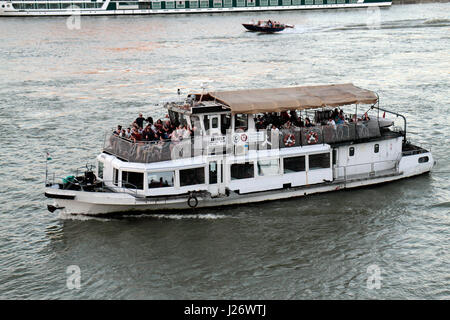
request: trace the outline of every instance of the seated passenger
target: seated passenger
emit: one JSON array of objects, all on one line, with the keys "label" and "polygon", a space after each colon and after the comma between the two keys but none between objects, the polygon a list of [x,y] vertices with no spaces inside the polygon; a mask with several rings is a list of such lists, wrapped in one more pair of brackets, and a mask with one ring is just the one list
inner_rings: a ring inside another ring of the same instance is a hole
[{"label": "seated passenger", "polygon": [[146,141],[154,141],[156,140],[156,136],[155,134],[149,125],[144,129],[144,131],[142,137],[143,140]]},{"label": "seated passenger", "polygon": [[315,125],[313,125],[308,117],[306,117],[305,120],[305,127],[312,127]]},{"label": "seated passenger", "polygon": [[339,112],[337,108],[335,108],[332,112],[330,117],[333,119],[334,119],[339,116]]},{"label": "seated passenger", "polygon": [[183,139],[187,139],[191,137],[191,131],[189,127],[187,125],[186,127],[185,125],[184,130],[182,137]]},{"label": "seated passenger", "polygon": [[137,141],[141,141],[142,140],[142,136],[136,128],[133,128],[133,130],[131,136],[131,141],[132,139],[135,144]]},{"label": "seated passenger", "polygon": [[299,118],[295,110],[291,110],[290,113],[290,120],[293,124],[297,124],[299,120]]},{"label": "seated passenger", "polygon": [[155,124],[155,127],[158,132],[163,126],[163,124],[161,119],[158,119]]},{"label": "seated passenger", "polygon": [[272,124],[271,127],[271,131],[279,131],[279,129],[274,125],[276,124]]},{"label": "seated passenger", "polygon": [[122,126],[120,125],[118,125],[116,130],[114,131],[113,132],[114,135],[119,136],[120,136],[120,135],[122,131]]},{"label": "seated passenger", "polygon": [[128,126],[125,137],[127,139],[131,139],[131,134],[132,134],[130,126],[129,128]]},{"label": "seated passenger", "polygon": [[288,113],[286,112],[288,111],[284,111],[280,113],[281,123],[281,124],[285,124],[286,122],[290,120],[290,117]]},{"label": "seated passenger", "polygon": [[363,121],[369,121],[370,119],[367,113],[368,112],[364,113],[361,119]]},{"label": "seated passenger", "polygon": [[335,121],[331,118],[330,118],[327,123],[327,125],[328,125],[332,126],[335,130],[336,129],[336,125]]},{"label": "seated passenger", "polygon": [[301,117],[300,116],[295,124],[296,126],[300,127],[304,127],[304,123]]},{"label": "seated passenger", "polygon": [[288,120],[283,126],[283,128],[287,129],[291,129],[292,125],[290,121]]},{"label": "seated passenger", "polygon": [[153,118],[149,116],[149,118],[148,116],[146,120],[145,120],[149,125],[153,125]]}]

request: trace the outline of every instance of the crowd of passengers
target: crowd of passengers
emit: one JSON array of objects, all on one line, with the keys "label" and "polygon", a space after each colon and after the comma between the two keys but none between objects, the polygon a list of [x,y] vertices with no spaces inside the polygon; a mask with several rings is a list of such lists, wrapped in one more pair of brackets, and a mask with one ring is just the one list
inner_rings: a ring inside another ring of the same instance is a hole
[{"label": "crowd of passengers", "polygon": [[368,121],[370,119],[366,112],[361,118],[357,118],[355,113],[351,118],[344,114],[343,110],[336,108],[333,111],[327,112],[328,116],[316,121],[318,123],[313,123],[307,115],[303,120],[295,110],[281,112],[279,115],[276,113],[266,113],[262,115],[258,115],[255,119],[255,126],[257,130],[266,129],[274,130],[289,129],[296,127],[313,127],[317,125],[330,125],[336,128],[336,125],[341,125],[361,121]]},{"label": "crowd of passengers", "polygon": [[142,112],[139,115],[129,127],[125,129],[120,125],[118,125],[116,130],[112,133],[115,135],[134,142],[143,141],[164,141],[168,140],[175,141],[180,141],[189,138],[193,136],[196,128],[191,129],[187,125],[175,124],[171,122],[167,114],[164,119],[160,119],[154,122],[152,117],[144,118]]},{"label": "crowd of passengers", "polygon": [[[152,117],[144,118],[142,112],[126,130],[119,124],[113,134],[136,143],[140,141],[167,141],[178,142],[193,137],[197,130],[195,126],[191,129],[189,126],[171,122],[167,114],[164,119],[160,119],[154,122]],[[297,127],[313,127],[317,125],[330,125],[334,127],[338,125],[346,124],[354,122],[370,120],[366,112],[360,119],[355,116],[349,117],[336,107],[333,111],[324,114],[329,116],[321,118],[314,124],[307,115],[304,119],[294,110],[290,111],[267,113],[259,115],[255,118],[255,126],[257,130],[274,130],[289,129]]]}]

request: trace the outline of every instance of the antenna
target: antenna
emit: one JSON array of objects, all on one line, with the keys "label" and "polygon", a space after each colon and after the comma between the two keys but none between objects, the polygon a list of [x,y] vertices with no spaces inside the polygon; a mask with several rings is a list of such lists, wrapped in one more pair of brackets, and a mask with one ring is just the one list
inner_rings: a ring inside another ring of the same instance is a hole
[{"label": "antenna", "polygon": [[205,94],[205,89],[206,91],[207,86],[206,82],[202,82],[201,84],[202,92],[200,97],[199,102],[201,102],[204,94]]}]

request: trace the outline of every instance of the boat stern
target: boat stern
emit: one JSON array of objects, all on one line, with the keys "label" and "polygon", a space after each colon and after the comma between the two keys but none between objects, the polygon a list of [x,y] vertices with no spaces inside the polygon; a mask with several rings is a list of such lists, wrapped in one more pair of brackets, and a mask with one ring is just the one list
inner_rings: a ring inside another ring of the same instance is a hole
[{"label": "boat stern", "polygon": [[403,150],[401,159],[399,162],[399,171],[403,173],[406,176],[412,176],[430,172],[436,164],[436,162],[430,150],[425,149],[417,146],[411,145],[409,150]]}]

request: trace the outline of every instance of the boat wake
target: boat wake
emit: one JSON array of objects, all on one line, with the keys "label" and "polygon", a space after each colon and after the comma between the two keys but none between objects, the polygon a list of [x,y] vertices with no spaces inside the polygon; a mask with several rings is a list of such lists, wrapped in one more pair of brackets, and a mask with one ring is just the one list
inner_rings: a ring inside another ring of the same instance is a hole
[{"label": "boat wake", "polygon": [[405,29],[418,28],[441,27],[450,27],[450,19],[432,18],[434,19],[411,19],[405,20],[389,21],[381,22],[377,25],[378,24],[361,23],[355,24],[351,24],[340,26],[336,26],[328,28],[323,29],[322,31],[337,31],[356,30],[379,29]]},{"label": "boat wake", "polygon": [[58,218],[62,220],[89,221],[114,221],[126,219],[157,219],[178,220],[189,219],[210,220],[223,219],[232,216],[212,213],[196,214],[175,214],[177,213],[169,214],[136,214],[128,215],[130,214],[107,215],[97,216],[77,214],[71,214],[60,212],[59,216]]},{"label": "boat wake", "polygon": [[201,219],[210,220],[223,219],[231,216],[224,215],[214,214],[146,214],[138,217],[165,219],[181,220],[184,219]]},{"label": "boat wake", "polygon": [[301,26],[297,26],[297,25],[293,27],[295,28],[287,28],[280,33],[291,34],[301,34],[315,32],[320,31],[323,29],[321,28],[313,27]]},{"label": "boat wake", "polygon": [[58,219],[65,220],[84,221],[105,221],[103,222],[114,220],[109,217],[98,216],[100,217],[86,215],[78,214],[72,214],[68,213],[60,212],[58,218]]}]

